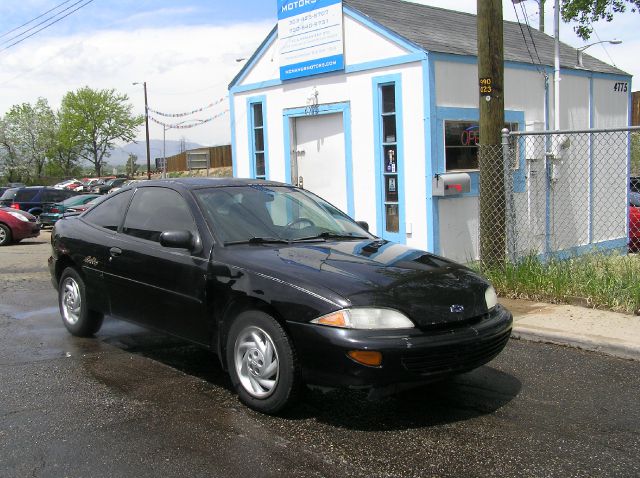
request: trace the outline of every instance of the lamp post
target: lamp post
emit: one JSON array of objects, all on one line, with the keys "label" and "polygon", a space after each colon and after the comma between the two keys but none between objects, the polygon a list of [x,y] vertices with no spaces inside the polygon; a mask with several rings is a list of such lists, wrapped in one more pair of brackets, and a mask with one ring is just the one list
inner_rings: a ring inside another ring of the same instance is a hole
[{"label": "lamp post", "polygon": [[576,49],[577,55],[577,60],[576,58],[577,65],[575,66],[582,68],[584,67],[583,62],[583,52],[590,47],[598,44],[607,43],[615,45],[622,43],[622,40],[616,39],[611,40],[604,40],[585,45]]},{"label": "lamp post", "polygon": [[[147,166],[147,175],[148,179],[151,179],[151,169],[150,152],[149,129],[148,101],[147,94],[147,86],[146,81],[142,82],[144,90],[145,106],[145,118],[146,140]],[[141,82],[134,82],[133,85],[139,85]]]}]

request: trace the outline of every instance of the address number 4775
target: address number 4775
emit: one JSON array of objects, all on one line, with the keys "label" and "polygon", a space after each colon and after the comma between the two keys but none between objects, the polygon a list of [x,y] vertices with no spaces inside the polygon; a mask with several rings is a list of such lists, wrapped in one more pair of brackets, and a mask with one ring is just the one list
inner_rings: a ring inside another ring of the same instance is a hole
[{"label": "address number 4775", "polygon": [[628,92],[628,83],[626,82],[616,82],[614,85],[614,92]]}]

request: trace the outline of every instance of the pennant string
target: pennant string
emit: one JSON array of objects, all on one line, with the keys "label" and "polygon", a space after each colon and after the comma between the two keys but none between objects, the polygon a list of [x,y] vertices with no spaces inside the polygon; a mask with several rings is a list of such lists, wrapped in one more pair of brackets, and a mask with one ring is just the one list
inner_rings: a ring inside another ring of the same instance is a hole
[{"label": "pennant string", "polygon": [[155,123],[164,127],[167,129],[188,129],[196,127],[206,123],[208,123],[225,115],[229,112],[229,108],[220,113],[213,116],[209,118],[203,119],[194,119],[188,120],[192,124],[168,124],[158,120],[150,116],[149,115],[149,119]]},{"label": "pennant string", "polygon": [[189,112],[179,113],[166,113],[158,111],[149,107],[147,108],[149,112],[162,116],[167,117],[182,117],[187,116],[204,111],[213,107],[225,101],[228,97],[223,97],[209,104],[208,105],[194,110]]}]

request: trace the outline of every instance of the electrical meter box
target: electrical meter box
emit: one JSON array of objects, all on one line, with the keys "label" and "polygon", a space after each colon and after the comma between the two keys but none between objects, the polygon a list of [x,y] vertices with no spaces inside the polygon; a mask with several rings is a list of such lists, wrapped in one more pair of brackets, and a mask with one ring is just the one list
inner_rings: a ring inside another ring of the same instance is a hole
[{"label": "electrical meter box", "polygon": [[447,196],[458,195],[471,192],[471,176],[467,173],[447,173],[445,174],[436,175],[433,179],[433,183],[432,196]]}]

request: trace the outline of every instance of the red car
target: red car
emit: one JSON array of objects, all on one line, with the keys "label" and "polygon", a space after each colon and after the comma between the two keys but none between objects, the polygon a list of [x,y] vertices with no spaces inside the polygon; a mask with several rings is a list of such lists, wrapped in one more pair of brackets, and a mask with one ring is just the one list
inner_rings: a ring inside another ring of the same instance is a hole
[{"label": "red car", "polygon": [[18,242],[23,239],[27,238],[36,237],[40,234],[40,226],[36,221],[36,217],[24,211],[18,210],[12,208],[0,207],[0,246],[3,246]]},{"label": "red car", "polygon": [[634,192],[630,192],[629,217],[629,252],[640,252],[640,193]]}]

